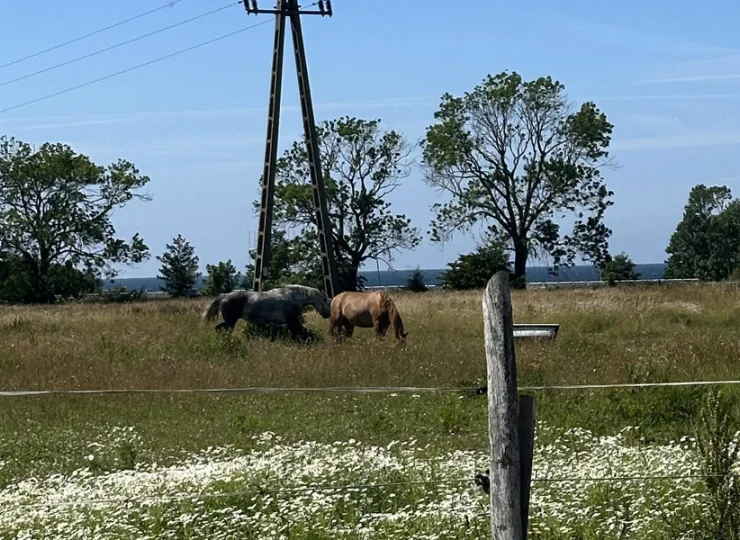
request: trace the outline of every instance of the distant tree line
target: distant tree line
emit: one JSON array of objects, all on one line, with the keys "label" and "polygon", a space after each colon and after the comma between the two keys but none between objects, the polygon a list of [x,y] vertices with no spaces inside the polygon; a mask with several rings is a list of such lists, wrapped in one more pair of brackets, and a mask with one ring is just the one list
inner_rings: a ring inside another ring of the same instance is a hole
[{"label": "distant tree line", "polygon": [[[372,260],[392,265],[397,253],[418,248],[425,234],[435,243],[449,242],[457,235],[485,232],[476,249],[449,263],[441,279],[445,289],[481,289],[496,270],[508,270],[516,287],[525,287],[527,266],[532,259],[547,260],[553,274],[576,263],[577,257],[594,265],[608,283],[639,278],[627,253],[609,254],[610,229],[603,223],[613,195],[603,180],[602,169],[613,165],[608,152],[613,126],[592,101],[576,106],[567,100],[564,86],[548,76],[525,82],[517,72],[485,76],[481,83],[459,98],[445,93],[419,147],[424,181],[443,197],[433,207],[434,217],[426,234],[390,205],[391,193],[417,188],[403,185],[412,170],[414,148],[399,131],[381,127],[381,120],[340,117],[317,125],[337,270],[342,291],[363,288],[359,267]],[[150,250],[138,233],[127,239],[119,237],[112,220],[114,211],[136,201],[152,200],[144,190],[150,179],[124,158],[104,167],[63,144],[47,143],[36,149],[14,138],[0,137],[0,302],[47,303],[101,292],[103,279],[116,277],[116,268],[149,260]],[[727,187],[699,185],[692,189],[683,216],[669,242],[665,277],[711,280],[740,279],[740,204]],[[322,287],[322,280],[308,160],[304,140],[297,140],[280,156],[277,166],[271,264],[266,288],[290,282]],[[179,234],[157,258],[167,294],[184,297],[194,295],[201,264],[192,246]],[[230,260],[206,265],[207,281],[200,294],[213,295],[251,285],[254,267],[251,262],[241,274]],[[428,290],[422,270],[416,269],[405,288],[419,292]],[[136,291],[118,290],[108,296],[124,300],[136,297]],[[573,224],[564,231],[563,220]]]}]

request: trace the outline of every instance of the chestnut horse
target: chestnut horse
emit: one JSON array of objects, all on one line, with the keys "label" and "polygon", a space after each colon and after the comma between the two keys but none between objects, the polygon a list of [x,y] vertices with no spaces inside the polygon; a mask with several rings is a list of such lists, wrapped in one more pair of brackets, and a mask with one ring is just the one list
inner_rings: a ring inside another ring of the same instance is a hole
[{"label": "chestnut horse", "polygon": [[371,292],[359,292],[347,291],[337,295],[332,299],[330,309],[330,334],[336,337],[340,335],[342,328],[346,333],[347,337],[351,337],[355,326],[363,328],[374,328],[377,336],[382,338],[386,334],[388,327],[392,325],[396,338],[401,342],[405,342],[407,334],[404,330],[403,321],[391,297],[383,291]]}]

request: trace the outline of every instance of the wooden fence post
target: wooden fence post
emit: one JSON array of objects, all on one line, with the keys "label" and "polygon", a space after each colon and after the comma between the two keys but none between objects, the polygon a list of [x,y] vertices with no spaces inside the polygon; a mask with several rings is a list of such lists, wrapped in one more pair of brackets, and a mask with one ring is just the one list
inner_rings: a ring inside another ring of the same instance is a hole
[{"label": "wooden fence post", "polygon": [[534,397],[522,394],[519,398],[519,405],[518,426],[520,466],[520,491],[522,530],[522,539],[526,540],[527,535],[531,482],[533,461],[534,445],[535,415],[535,401]]},{"label": "wooden fence post", "polygon": [[490,444],[490,492],[491,538],[495,540],[524,540],[522,517],[520,450],[518,433],[519,413],[517,391],[512,308],[508,272],[500,271],[494,275],[488,283],[483,298],[483,310],[486,357],[487,361],[489,438]]}]

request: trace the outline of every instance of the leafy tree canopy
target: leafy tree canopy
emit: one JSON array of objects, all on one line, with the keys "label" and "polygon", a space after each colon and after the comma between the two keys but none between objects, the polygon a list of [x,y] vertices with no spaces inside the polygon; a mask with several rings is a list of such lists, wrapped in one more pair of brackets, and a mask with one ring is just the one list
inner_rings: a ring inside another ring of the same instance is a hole
[{"label": "leafy tree canopy", "polygon": [[[75,153],[68,145],[45,143],[36,151],[27,143],[3,136],[0,140],[0,248],[7,266],[9,260],[16,258],[21,262],[12,266],[25,275],[17,277],[26,283],[27,291],[23,296],[29,301],[50,302],[57,294],[76,293],[74,283],[85,289],[91,276],[116,276],[114,265],[138,263],[149,258],[149,250],[137,233],[129,242],[117,237],[111,218],[113,211],[124,206],[133,199],[150,200],[149,196],[139,192],[149,181],[131,162],[121,160],[107,167],[98,166],[86,156]],[[64,272],[73,282],[58,282]]]},{"label": "leafy tree canopy", "polygon": [[[431,226],[431,239],[440,242],[447,240],[458,230],[470,231],[475,224],[482,223],[515,254],[514,269],[515,278],[524,278],[529,255],[550,256],[556,267],[572,265],[577,254],[597,264],[604,260],[611,232],[602,221],[613,193],[607,189],[598,168],[606,161],[613,126],[593,102],[586,102],[577,109],[567,102],[563,85],[547,76],[526,82],[517,72],[485,77],[482,83],[461,97],[445,94],[435,115],[436,123],[428,128],[422,148],[427,183],[451,197],[448,202],[435,204],[436,217]],[[569,217],[574,220],[572,232],[563,235],[558,220]]]},{"label": "leafy tree canopy", "polygon": [[164,279],[165,285],[160,289],[175,297],[182,297],[191,296],[194,291],[194,286],[200,274],[198,271],[199,259],[195,254],[193,246],[179,234],[173,240],[173,244],[167,244],[165,253],[156,259],[162,263],[159,279]]},{"label": "leafy tree canopy", "polygon": [[735,269],[740,266],[740,199],[732,199],[731,190],[725,186],[707,186],[700,184],[692,188],[681,221],[671,237],[666,251],[669,255],[666,263],[665,278],[696,278],[707,281],[718,281],[728,279]]},{"label": "leafy tree canopy", "polygon": [[[271,258],[268,279],[262,282],[262,289],[266,290],[288,284],[300,284],[322,289],[323,285],[323,277],[321,265],[317,255],[313,256],[316,252],[316,246],[313,242],[313,238],[306,235],[290,238],[284,230],[274,229],[272,234],[271,251]],[[254,263],[250,262],[247,267],[243,283],[243,287],[251,290],[253,286]],[[256,251],[252,248],[249,253],[252,261],[256,258]]]},{"label": "leafy tree canopy", "polygon": [[[356,290],[358,269],[363,262],[370,259],[380,260],[389,263],[398,250],[413,249],[419,245],[421,237],[405,215],[393,213],[386,197],[400,186],[402,179],[408,175],[410,164],[410,147],[399,132],[380,129],[380,121],[343,117],[321,123],[317,128],[336,261],[342,290]],[[298,237],[288,242],[290,246],[308,249],[294,252],[296,256],[300,255],[305,267],[320,268],[315,220],[314,200],[305,141],[296,141],[277,162],[274,218],[275,228],[281,230],[297,230]],[[270,273],[280,272],[280,267],[275,259],[270,265]],[[259,208],[259,201],[255,201],[255,208]]]},{"label": "leafy tree canopy", "polygon": [[407,281],[406,289],[412,292],[428,292],[428,287],[426,286],[424,274],[418,266],[413,271],[411,275]]},{"label": "leafy tree canopy", "polygon": [[95,293],[102,291],[102,285],[97,275],[89,270],[81,270],[74,267],[69,260],[63,264],[54,263],[50,266],[46,275],[39,279],[36,273],[37,268],[21,257],[6,253],[0,256],[0,302],[13,303],[33,303],[82,298],[85,294]]},{"label": "leafy tree canopy", "polygon": [[499,271],[504,270],[511,271],[511,263],[508,257],[507,252],[502,243],[489,242],[478,247],[474,253],[460,255],[457,260],[448,264],[449,270],[442,274],[441,279],[444,288],[454,290],[484,289],[493,275]]},{"label": "leafy tree canopy", "polygon": [[232,291],[240,285],[239,280],[239,274],[230,259],[224,262],[222,261],[215,265],[206,264],[206,269],[208,274],[208,278],[204,287],[200,293],[205,296],[216,296],[222,293],[227,293]]},{"label": "leafy tree canopy", "polygon": [[602,281],[606,281],[613,285],[616,281],[633,280],[638,280],[640,275],[635,270],[635,264],[626,253],[623,252],[613,257],[609,256],[602,266]]}]

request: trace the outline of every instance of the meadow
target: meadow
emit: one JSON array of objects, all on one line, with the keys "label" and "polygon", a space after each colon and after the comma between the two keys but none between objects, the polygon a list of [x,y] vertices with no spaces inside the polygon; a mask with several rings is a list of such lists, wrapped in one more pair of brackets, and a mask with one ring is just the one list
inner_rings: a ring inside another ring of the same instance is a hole
[{"label": "meadow", "polygon": [[[143,394],[0,397],[0,538],[383,538],[488,538],[487,498],[472,478],[487,467],[486,397],[464,389],[485,384],[481,291],[461,293],[392,293],[409,333],[407,344],[376,340],[369,330],[358,329],[352,340],[337,346],[327,338],[328,322],[309,311],[307,322],[325,340],[306,346],[244,337],[242,321],[233,334],[218,334],[198,318],[208,299],[0,308],[0,390],[67,389],[176,389],[249,387],[444,386],[452,390],[438,393],[395,393]],[[696,436],[709,387],[532,391],[538,405],[530,528],[531,538],[690,538],[685,525],[700,522],[710,502],[703,479],[583,481],[599,477],[688,476],[703,471]],[[740,379],[740,290],[729,286],[690,286],[514,291],[514,322],[562,324],[555,342],[517,341],[518,385],[595,384]],[[733,413],[721,429],[733,435],[739,428],[740,389],[724,387],[721,394]]]}]

